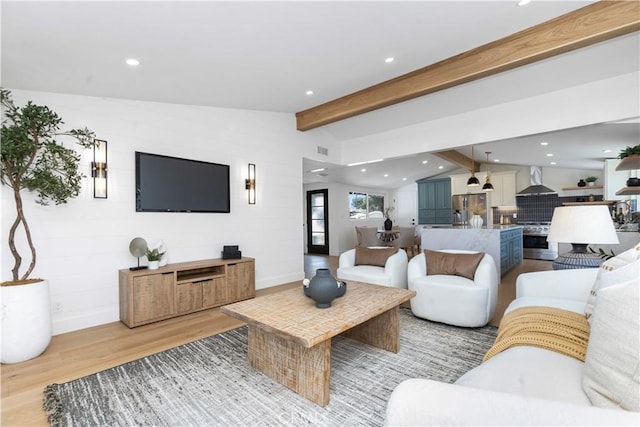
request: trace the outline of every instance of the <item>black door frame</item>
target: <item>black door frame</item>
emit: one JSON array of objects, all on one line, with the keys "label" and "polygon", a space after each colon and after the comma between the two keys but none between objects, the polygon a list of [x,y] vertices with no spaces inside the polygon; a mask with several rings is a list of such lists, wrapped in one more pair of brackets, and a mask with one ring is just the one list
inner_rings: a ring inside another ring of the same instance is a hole
[{"label": "black door frame", "polygon": [[[322,254],[329,255],[329,220],[328,193],[328,189],[319,189],[317,190],[311,190],[307,191],[307,216],[306,220],[307,224],[307,252],[311,254]],[[311,243],[313,242],[312,235],[312,224],[313,220],[312,215],[312,208],[311,204],[312,196],[316,194],[323,194],[324,200],[324,225],[325,245],[315,245]]]}]

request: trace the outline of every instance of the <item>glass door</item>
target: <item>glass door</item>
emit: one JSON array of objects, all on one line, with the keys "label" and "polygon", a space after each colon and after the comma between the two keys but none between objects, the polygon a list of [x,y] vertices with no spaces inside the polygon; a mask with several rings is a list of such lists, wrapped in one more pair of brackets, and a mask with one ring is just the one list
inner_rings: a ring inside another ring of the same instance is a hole
[{"label": "glass door", "polygon": [[328,195],[328,189],[307,191],[307,239],[308,245],[307,252],[311,254],[329,254]]}]

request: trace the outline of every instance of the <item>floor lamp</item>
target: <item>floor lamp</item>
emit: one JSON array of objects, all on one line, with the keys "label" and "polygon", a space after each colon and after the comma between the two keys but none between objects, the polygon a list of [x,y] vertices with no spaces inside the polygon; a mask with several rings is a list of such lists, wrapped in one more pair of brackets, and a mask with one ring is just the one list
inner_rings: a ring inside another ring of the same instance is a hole
[{"label": "floor lamp", "polygon": [[547,239],[548,242],[571,243],[573,248],[571,251],[560,255],[553,261],[553,270],[566,269],[589,268],[597,268],[605,260],[596,254],[588,251],[587,246],[591,244],[619,244],[619,242],[608,207],[604,205],[589,205],[585,206],[573,206],[555,207]]}]

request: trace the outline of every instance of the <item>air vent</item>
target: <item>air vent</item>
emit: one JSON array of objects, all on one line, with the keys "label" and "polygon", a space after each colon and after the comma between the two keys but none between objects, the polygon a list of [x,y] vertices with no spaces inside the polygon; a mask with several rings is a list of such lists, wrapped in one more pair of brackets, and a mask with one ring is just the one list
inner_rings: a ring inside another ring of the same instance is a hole
[{"label": "air vent", "polygon": [[324,155],[328,155],[328,148],[323,147],[319,146],[317,146],[317,153],[320,154]]}]

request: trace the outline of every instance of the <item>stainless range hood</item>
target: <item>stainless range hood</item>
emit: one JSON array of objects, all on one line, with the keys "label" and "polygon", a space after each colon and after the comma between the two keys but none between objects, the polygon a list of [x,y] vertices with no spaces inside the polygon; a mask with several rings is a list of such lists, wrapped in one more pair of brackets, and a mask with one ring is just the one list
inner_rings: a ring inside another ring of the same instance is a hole
[{"label": "stainless range hood", "polygon": [[523,196],[542,195],[557,194],[557,192],[543,185],[542,184],[542,172],[540,167],[535,166],[531,166],[530,173],[530,183],[532,184],[516,194],[516,196]]}]

